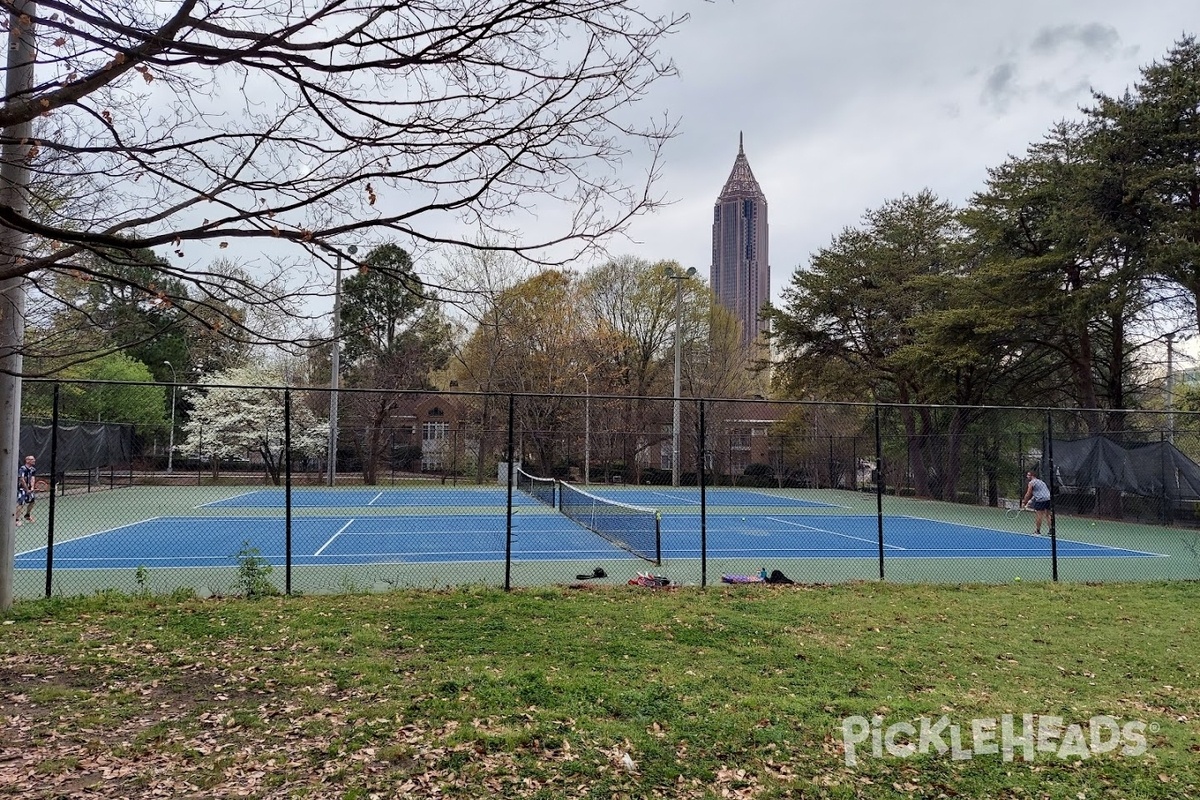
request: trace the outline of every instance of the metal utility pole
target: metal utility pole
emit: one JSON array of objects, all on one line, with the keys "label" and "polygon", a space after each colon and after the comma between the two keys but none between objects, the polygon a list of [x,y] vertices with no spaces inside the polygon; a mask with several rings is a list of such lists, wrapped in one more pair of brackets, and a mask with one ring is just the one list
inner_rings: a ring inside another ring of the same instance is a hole
[{"label": "metal utility pole", "polygon": [[173,474],[173,449],[176,415],[176,395],[177,377],[175,369],[169,360],[164,360],[163,364],[167,366],[172,372],[171,405],[168,457],[167,474]]},{"label": "metal utility pole", "polygon": [[586,486],[590,481],[590,382],[585,371],[579,374],[583,377],[585,384],[585,418],[584,469],[583,482]]},{"label": "metal utility pole", "polygon": [[[331,358],[331,381],[328,448],[328,485],[332,487],[336,481],[336,464],[338,440],[338,396],[340,373],[340,350],[341,280],[342,256],[339,251],[336,261],[335,292],[333,315],[333,338]],[[350,255],[357,253],[357,246],[351,245],[346,248]]]},{"label": "metal utility pole", "polygon": [[1167,411],[1167,426],[1168,442],[1173,444],[1174,438],[1174,380],[1173,357],[1173,345],[1175,336],[1173,332],[1166,335],[1167,353],[1165,399],[1165,407]]},{"label": "metal utility pole", "polygon": [[680,458],[681,413],[681,344],[682,310],[682,282],[689,279],[696,274],[696,268],[690,268],[685,272],[681,272],[670,266],[666,266],[663,273],[675,282],[675,320],[674,343],[675,354],[674,373],[672,442],[672,486],[679,487],[681,481]]}]

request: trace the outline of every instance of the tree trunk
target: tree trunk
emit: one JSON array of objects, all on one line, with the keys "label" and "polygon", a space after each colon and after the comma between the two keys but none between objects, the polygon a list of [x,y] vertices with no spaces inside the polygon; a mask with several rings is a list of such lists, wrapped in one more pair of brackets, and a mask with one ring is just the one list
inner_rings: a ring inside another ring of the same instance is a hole
[{"label": "tree trunk", "polygon": [[486,456],[488,452],[487,443],[489,439],[489,431],[491,411],[491,394],[485,394],[482,399],[480,427],[477,436],[477,458],[475,482],[478,486],[484,484],[486,473]]},{"label": "tree trunk", "polygon": [[[918,497],[931,497],[928,472],[919,436],[917,432],[916,420],[912,407],[900,407],[900,414],[906,437],[907,450],[909,458],[909,466],[912,472],[914,488]],[[880,480],[886,480],[886,476],[880,476]]]},{"label": "tree trunk", "polygon": [[268,443],[264,443],[259,446],[259,451],[264,461],[264,465],[269,479],[276,486],[280,485],[280,475],[282,458],[274,455]]},{"label": "tree trunk", "polygon": [[[20,427],[26,294],[26,277],[17,277],[0,284],[0,505],[4,506],[0,518],[0,613],[11,610],[14,596],[16,534],[12,510],[15,505],[20,439]],[[22,97],[32,86],[35,76],[36,47],[32,22],[37,16],[37,4],[31,0],[13,0],[8,14],[9,46],[6,74],[6,98]],[[33,134],[33,122],[21,122],[4,129],[3,155],[0,159],[0,202],[22,216],[28,212],[29,160],[27,156]],[[13,229],[0,225],[0,260],[15,262],[27,254],[26,236]]]}]

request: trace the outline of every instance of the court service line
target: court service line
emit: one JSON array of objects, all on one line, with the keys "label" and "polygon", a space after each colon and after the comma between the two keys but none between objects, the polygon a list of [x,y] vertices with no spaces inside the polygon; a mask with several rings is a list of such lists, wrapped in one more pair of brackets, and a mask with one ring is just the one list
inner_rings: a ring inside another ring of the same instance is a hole
[{"label": "court service line", "polygon": [[355,519],[350,519],[331,537],[316,551],[313,554],[313,556],[319,556],[332,542],[354,523]]},{"label": "court service line", "polygon": [[379,491],[372,499],[368,501],[366,505],[370,506],[383,497],[384,493],[383,491]]},{"label": "court service line", "polygon": [[[787,502],[794,503],[807,507],[820,507],[831,508],[850,509],[852,506],[831,503],[823,501],[807,499],[799,497],[792,497],[784,495],[777,495],[753,489],[741,489],[749,494],[763,497],[778,501],[782,500]],[[777,501],[774,505],[781,505]]]},{"label": "court service line", "polygon": [[[766,519],[806,530],[831,534],[843,538],[853,540],[878,544],[878,538],[867,538],[845,534],[840,532],[792,522],[781,518],[767,516]],[[892,545],[885,542],[883,548],[903,551],[909,549],[901,546]]]},{"label": "court service line", "polygon": [[648,495],[666,498],[673,500],[675,505],[699,505],[700,501],[689,498],[678,493],[670,493],[650,489],[645,491]]},{"label": "court service line", "polygon": [[192,508],[203,508],[221,503],[225,503],[232,500],[257,494],[263,490],[250,490],[228,497],[222,498],[195,506]]}]

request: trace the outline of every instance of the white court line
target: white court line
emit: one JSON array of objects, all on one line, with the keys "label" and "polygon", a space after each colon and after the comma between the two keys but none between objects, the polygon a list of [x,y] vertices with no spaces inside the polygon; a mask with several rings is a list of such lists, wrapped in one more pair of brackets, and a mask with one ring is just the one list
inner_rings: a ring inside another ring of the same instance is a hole
[{"label": "white court line", "polygon": [[[1014,531],[956,522],[904,515],[892,515],[896,519],[908,519],[923,522],[928,522],[983,531],[994,534],[1002,534],[1022,536],[1037,540],[1045,540],[1049,543],[1049,533],[1040,536],[1027,531]],[[1075,545],[1111,550],[1124,553],[1132,553],[1145,556],[1164,557],[1171,557],[1170,555],[1148,551],[1142,551],[1124,547],[1106,545],[1067,538],[1061,535],[1056,535],[1057,541],[1069,543]],[[1086,556],[1071,556],[1075,557],[1088,557]]]},{"label": "white court line", "polygon": [[[114,532],[140,524],[144,522],[153,522],[165,519],[171,519],[166,517],[153,517],[147,519],[129,523],[112,528],[78,536],[68,539],[55,541],[56,547],[75,541],[79,541],[96,536]],[[15,554],[17,556],[30,554],[49,549],[47,544],[42,546]]]},{"label": "white court line", "polygon": [[[861,536],[852,536],[849,534],[843,534],[835,530],[829,530],[825,528],[815,528],[810,525],[805,525],[788,521],[780,517],[762,517],[773,522],[779,522],[789,525],[793,528],[799,528],[805,530],[813,530],[820,534],[829,534],[853,541],[860,542],[869,542],[873,545],[878,545],[880,542],[876,536],[875,539],[865,539]],[[883,549],[893,549],[893,551],[906,551],[907,547],[901,547],[898,545],[890,545],[886,542],[883,542]]]},{"label": "white court line", "polygon": [[[850,509],[850,506],[828,503],[823,501],[807,499],[782,495],[776,495],[757,490],[745,488],[738,489],[749,494],[756,495],[779,501],[785,501],[796,504],[798,506],[812,508],[831,508]],[[775,503],[778,505],[782,503]]]},{"label": "white court line", "polygon": [[[54,562],[55,569],[62,568],[67,569],[83,567],[64,566],[63,562],[70,564],[86,564],[97,563],[102,566],[90,568],[114,568],[107,566],[115,561],[125,560],[149,563],[156,562],[163,562],[169,567],[178,566],[181,559],[187,561],[218,561],[227,566],[232,560],[232,556],[214,555],[188,556],[89,556],[85,557],[77,556],[56,556]],[[191,568],[191,564],[183,568]]]},{"label": "white court line", "polygon": [[[776,501],[773,505],[794,506],[798,508],[829,508],[848,509],[852,507],[818,501],[795,498],[737,487],[722,487],[711,491],[711,496],[718,496],[722,493],[736,491],[759,496]],[[647,494],[673,500],[675,505],[700,505],[700,500],[681,496],[677,494],[648,489]],[[720,504],[716,504],[717,508],[721,508]]]},{"label": "white court line", "polygon": [[699,500],[693,500],[676,493],[668,493],[650,489],[646,490],[646,494],[672,499],[675,505],[687,505],[685,504],[699,505]]},{"label": "white court line", "polygon": [[192,507],[195,508],[203,508],[239,498],[257,494],[264,490],[250,490],[245,492],[199,505]]},{"label": "white court line", "polygon": [[383,497],[384,493],[383,491],[379,491],[371,500],[367,502],[366,506],[370,506]]},{"label": "white court line", "polygon": [[354,523],[355,519],[350,519],[331,537],[316,551],[311,555],[318,556],[339,536]]},{"label": "white court line", "polygon": [[[1139,555],[1169,557],[1165,554],[1130,549],[1122,547],[1106,545],[1084,541],[1065,538],[1059,535],[1055,536],[1057,543],[1068,543],[1078,546],[1108,550],[1112,550],[1124,553],[1134,553]],[[1045,540],[1049,543],[1049,534],[1039,536],[1028,534],[1036,539]]]}]

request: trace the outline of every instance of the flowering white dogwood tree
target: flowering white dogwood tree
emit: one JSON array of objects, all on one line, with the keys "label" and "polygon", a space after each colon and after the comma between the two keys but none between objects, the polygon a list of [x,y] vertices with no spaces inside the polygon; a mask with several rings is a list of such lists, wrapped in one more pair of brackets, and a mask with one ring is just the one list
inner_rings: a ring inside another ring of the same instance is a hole
[{"label": "flowering white dogwood tree", "polygon": [[[201,387],[187,393],[194,407],[184,428],[183,452],[189,456],[209,460],[216,478],[221,460],[244,459],[256,454],[260,457],[272,482],[278,485],[284,462],[285,446],[285,413],[284,390],[277,388],[286,383],[282,369],[277,367],[243,367],[216,374],[204,380]],[[291,405],[291,451],[294,456],[311,456],[323,452],[328,432],[327,423],[317,418],[295,393]]]}]

